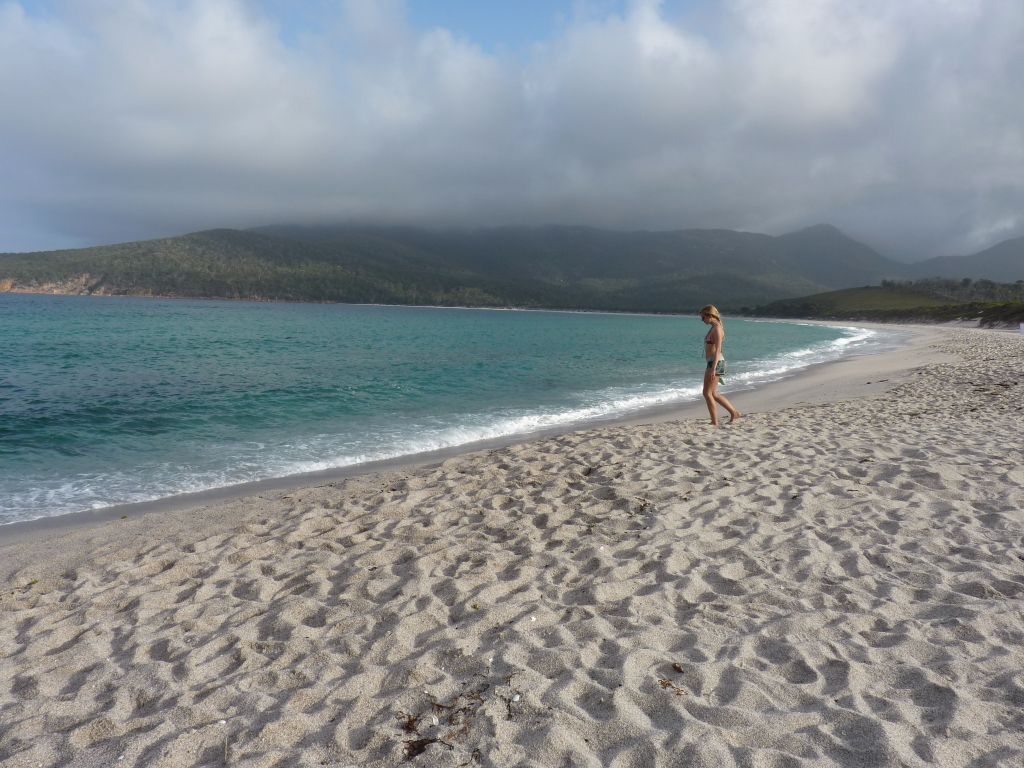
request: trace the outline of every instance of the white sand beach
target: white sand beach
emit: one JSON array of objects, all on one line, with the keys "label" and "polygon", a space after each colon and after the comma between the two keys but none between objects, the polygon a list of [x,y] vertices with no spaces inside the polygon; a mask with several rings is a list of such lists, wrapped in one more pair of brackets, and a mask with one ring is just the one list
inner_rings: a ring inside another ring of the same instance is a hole
[{"label": "white sand beach", "polygon": [[899,353],[844,361],[756,392],[729,394],[747,415],[737,424],[712,430],[700,403],[670,418],[595,428],[449,458],[439,465],[399,469],[188,508],[0,537],[0,764],[7,766],[452,766],[794,768],[801,766],[1024,766],[1024,334],[937,327],[917,332],[913,346]]}]

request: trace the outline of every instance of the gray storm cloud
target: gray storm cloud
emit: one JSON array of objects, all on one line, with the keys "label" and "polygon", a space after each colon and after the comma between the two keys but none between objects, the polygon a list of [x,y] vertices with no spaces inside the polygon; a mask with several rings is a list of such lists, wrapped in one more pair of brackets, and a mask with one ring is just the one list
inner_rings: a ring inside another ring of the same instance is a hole
[{"label": "gray storm cloud", "polygon": [[552,37],[519,54],[494,54],[442,28],[414,30],[397,0],[351,0],[296,45],[259,6],[236,0],[96,2],[62,3],[50,14],[31,13],[16,2],[0,3],[0,250],[23,250],[149,237],[211,227],[306,221],[401,221],[425,224],[578,223],[627,228],[727,227],[774,232],[827,220],[895,255],[925,256],[974,250],[1024,231],[1024,108],[1018,73],[1024,70],[1024,4],[992,0],[736,0],[720,4],[699,25],[653,1],[635,2],[618,14],[580,14]]}]

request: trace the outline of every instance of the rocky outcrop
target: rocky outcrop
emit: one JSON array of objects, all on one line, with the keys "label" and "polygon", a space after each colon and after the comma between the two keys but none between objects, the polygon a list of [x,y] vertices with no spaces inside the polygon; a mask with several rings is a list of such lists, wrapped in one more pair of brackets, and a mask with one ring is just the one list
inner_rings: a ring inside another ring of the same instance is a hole
[{"label": "rocky outcrop", "polygon": [[0,293],[19,293],[69,295],[108,295],[112,292],[103,284],[103,277],[97,278],[87,273],[65,280],[51,281],[36,281],[20,282],[11,278],[0,278]]}]

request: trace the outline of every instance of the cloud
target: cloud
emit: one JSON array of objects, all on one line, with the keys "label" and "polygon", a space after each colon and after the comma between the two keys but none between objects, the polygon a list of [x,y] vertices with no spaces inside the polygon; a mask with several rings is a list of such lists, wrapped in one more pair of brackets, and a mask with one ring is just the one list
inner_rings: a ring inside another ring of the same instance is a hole
[{"label": "cloud", "polygon": [[122,240],[221,226],[245,226],[276,222],[365,220],[474,224],[567,222],[632,228],[716,226],[776,231],[827,220],[894,253],[924,255],[971,250],[1024,231],[1024,100],[1019,98],[1018,72],[1024,71],[1024,6],[992,0],[842,0],[736,0],[716,5],[700,20],[656,1],[638,0],[617,11],[582,12],[524,53],[491,53],[443,28],[413,29],[399,0],[348,0],[325,11],[316,30],[289,36],[263,5],[241,0],[68,0],[45,14],[8,0],[0,5],[0,165],[0,250]]}]

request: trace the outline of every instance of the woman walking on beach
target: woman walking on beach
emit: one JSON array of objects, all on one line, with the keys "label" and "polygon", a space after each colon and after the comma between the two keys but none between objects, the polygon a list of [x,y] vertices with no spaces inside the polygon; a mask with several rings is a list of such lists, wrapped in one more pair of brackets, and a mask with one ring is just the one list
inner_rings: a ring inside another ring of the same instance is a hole
[{"label": "woman walking on beach", "polygon": [[741,414],[726,397],[718,392],[718,385],[725,371],[725,360],[722,352],[725,334],[719,310],[714,305],[705,305],[699,312],[701,320],[711,327],[704,339],[705,355],[707,363],[704,375],[703,393],[710,415],[712,425],[718,426],[718,404],[723,407],[730,413],[730,423],[740,418]]}]

